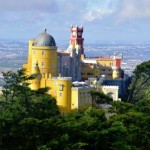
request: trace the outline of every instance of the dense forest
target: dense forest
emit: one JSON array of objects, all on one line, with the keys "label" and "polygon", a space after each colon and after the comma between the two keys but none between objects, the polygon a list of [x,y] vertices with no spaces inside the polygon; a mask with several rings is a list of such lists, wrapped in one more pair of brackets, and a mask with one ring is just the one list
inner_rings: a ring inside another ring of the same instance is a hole
[{"label": "dense forest", "polygon": [[47,88],[43,88],[36,91],[31,90],[28,86],[29,86],[28,80],[30,80],[34,77],[26,77],[23,70],[18,70],[16,73],[10,72],[3,73],[5,84],[3,88],[3,94],[0,98],[0,149],[5,150],[77,150],[146,150],[150,149],[150,82],[150,60],[137,66],[133,72],[132,79],[129,89],[129,95],[123,102],[113,102],[109,101],[108,97],[96,92],[92,95],[94,103],[98,99],[106,99],[106,102],[112,104],[108,109],[98,108],[94,106],[83,111],[74,111],[69,114],[65,115],[60,114],[54,98],[47,94]]}]

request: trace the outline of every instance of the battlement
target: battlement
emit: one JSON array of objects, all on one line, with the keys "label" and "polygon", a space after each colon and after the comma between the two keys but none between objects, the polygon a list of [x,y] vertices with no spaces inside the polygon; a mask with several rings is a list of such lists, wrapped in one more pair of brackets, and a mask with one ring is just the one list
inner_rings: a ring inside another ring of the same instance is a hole
[{"label": "battlement", "polygon": [[54,80],[60,80],[65,81],[63,80],[68,81],[72,81],[72,77],[53,77],[49,79]]},{"label": "battlement", "polygon": [[73,86],[72,89],[75,90],[92,90],[94,88],[90,86]]},{"label": "battlement", "polygon": [[51,73],[43,73],[41,74],[43,79],[45,79],[52,78],[52,77]]},{"label": "battlement", "polygon": [[83,26],[79,27],[76,25],[74,28],[73,25],[71,25],[71,32],[78,31],[83,32]]},{"label": "battlement", "polygon": [[110,57],[115,60],[118,59],[123,59],[123,55],[121,54],[118,55],[117,54],[110,56]]},{"label": "battlement", "polygon": [[86,59],[82,60],[82,62],[87,63],[93,64],[97,64],[96,60],[92,59]]},{"label": "battlement", "polygon": [[88,59],[93,60],[110,60],[123,59],[123,55],[121,54],[116,55],[118,54],[113,54],[115,55],[107,56],[102,56],[90,57],[86,57],[85,60],[90,60]]},{"label": "battlement", "polygon": [[107,85],[104,85],[103,88],[107,89],[111,89],[109,88],[114,89],[119,89],[119,86],[115,86],[109,85],[111,86]]}]

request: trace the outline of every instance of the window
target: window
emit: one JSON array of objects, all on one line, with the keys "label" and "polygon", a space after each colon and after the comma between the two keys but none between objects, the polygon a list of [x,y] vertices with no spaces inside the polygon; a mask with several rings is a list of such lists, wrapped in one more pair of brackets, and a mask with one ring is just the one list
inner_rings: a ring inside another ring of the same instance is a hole
[{"label": "window", "polygon": [[62,97],[62,93],[59,93],[59,97]]},{"label": "window", "polygon": [[87,73],[87,75],[93,75],[93,73],[89,73],[91,72]]},{"label": "window", "polygon": [[44,64],[46,63],[42,62],[42,66],[46,65]]},{"label": "window", "polygon": [[45,54],[45,51],[42,51],[42,56],[46,55]]},{"label": "window", "polygon": [[74,37],[76,34],[76,32],[71,33],[73,34]]},{"label": "window", "polygon": [[61,83],[59,86],[59,90],[62,91],[63,91],[63,85]]}]

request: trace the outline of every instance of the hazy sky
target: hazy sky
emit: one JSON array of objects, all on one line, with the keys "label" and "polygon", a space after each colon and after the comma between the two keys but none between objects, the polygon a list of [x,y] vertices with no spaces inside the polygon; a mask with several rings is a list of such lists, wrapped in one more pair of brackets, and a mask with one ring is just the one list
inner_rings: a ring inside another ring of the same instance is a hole
[{"label": "hazy sky", "polygon": [[67,42],[70,37],[70,25],[76,26],[77,25],[79,26],[84,25],[84,37],[86,42],[95,41],[106,41],[113,42],[117,41],[124,42],[150,42],[150,0],[8,0],[0,0],[0,39],[29,39],[34,38],[46,28],[51,35],[56,39],[56,43],[62,40]]}]

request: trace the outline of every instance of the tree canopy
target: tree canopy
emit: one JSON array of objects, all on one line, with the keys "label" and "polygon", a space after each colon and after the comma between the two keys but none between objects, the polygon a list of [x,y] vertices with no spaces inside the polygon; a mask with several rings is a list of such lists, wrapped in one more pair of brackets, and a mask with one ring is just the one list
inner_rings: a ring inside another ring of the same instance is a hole
[{"label": "tree canopy", "polygon": [[148,98],[150,95],[150,61],[146,61],[137,66],[133,72],[132,79],[132,81],[129,88],[130,92],[129,93],[128,102],[135,103],[140,100],[145,99],[143,98]]},{"label": "tree canopy", "polygon": [[[89,107],[87,110],[78,112],[71,112],[70,114],[64,115],[60,114],[58,108],[56,104],[55,98],[47,94],[47,89],[40,89],[36,91],[32,91],[28,86],[28,81],[29,77],[25,76],[21,73],[17,72],[12,77],[12,72],[10,72],[5,74],[6,79],[6,84],[4,87],[4,95],[0,97],[0,149],[5,150],[56,150],[60,149],[69,150],[116,150],[146,150],[150,149],[150,130],[149,126],[150,122],[150,99],[146,98],[137,102],[133,104],[125,102],[112,102],[112,106],[107,112],[113,113],[110,118],[106,118],[106,110],[99,108]],[[107,99],[104,95],[100,93],[94,92],[94,98],[96,95],[96,99],[101,100],[100,98],[107,100]],[[28,105],[26,104],[26,100],[28,101]],[[21,79],[24,84],[22,84]]]},{"label": "tree canopy", "polygon": [[101,91],[92,90],[91,92],[90,90],[90,92],[92,99],[92,107],[98,108],[99,106],[99,104],[111,102],[109,101],[113,101],[112,100],[109,96],[105,94]]}]

